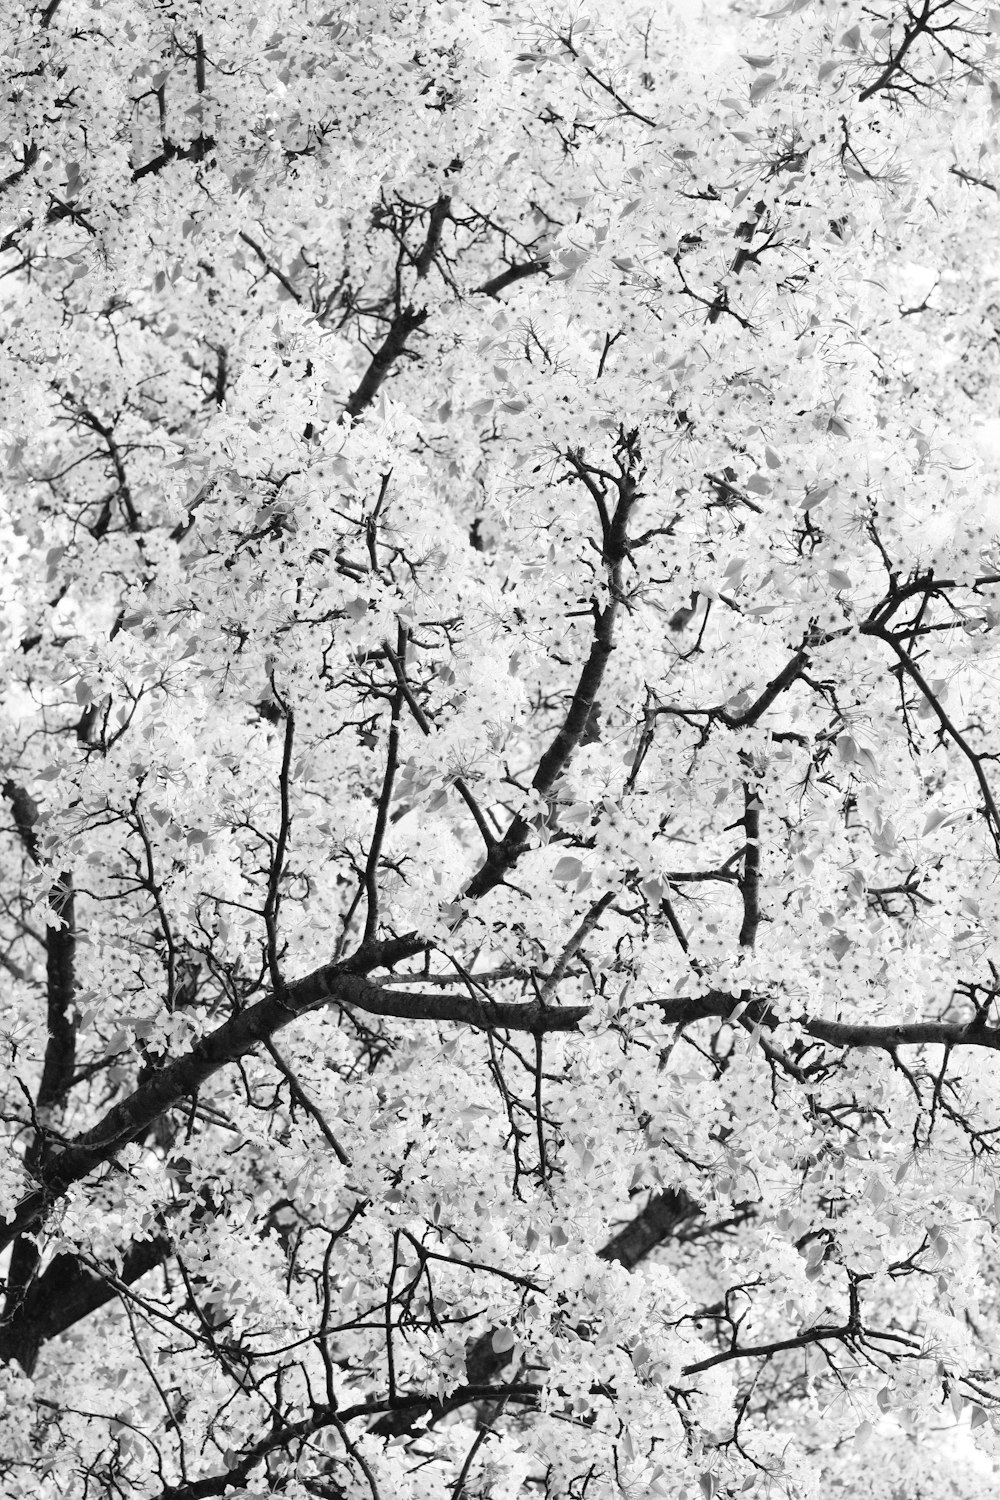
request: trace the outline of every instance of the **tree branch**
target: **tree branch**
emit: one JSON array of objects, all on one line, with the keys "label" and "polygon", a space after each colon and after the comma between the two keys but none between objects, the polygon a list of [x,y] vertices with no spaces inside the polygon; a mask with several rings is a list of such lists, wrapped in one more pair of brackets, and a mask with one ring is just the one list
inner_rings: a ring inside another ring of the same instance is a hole
[{"label": "tree branch", "polygon": [[460,1387],[447,1398],[429,1399],[423,1395],[397,1398],[394,1403],[384,1400],[374,1400],[339,1409],[329,1405],[316,1406],[309,1417],[276,1428],[246,1450],[244,1456],[228,1470],[180,1485],[166,1487],[152,1500],[202,1500],[206,1497],[223,1494],[226,1489],[243,1484],[256,1466],[271,1452],[302,1441],[331,1426],[338,1428],[358,1419],[395,1409],[405,1409],[415,1415],[429,1412],[437,1418],[471,1403],[483,1401],[518,1400],[533,1402],[541,1394],[538,1385],[518,1381],[505,1386],[469,1385]]},{"label": "tree branch", "polygon": [[273,276],[291,297],[298,303],[302,302],[302,296],[294,285],[282,271],[270,261],[265,251],[245,231],[240,231],[239,237],[255,254],[264,266],[266,272]]},{"label": "tree branch", "polygon": [[2,790],[4,797],[10,802],[16,829],[27,852],[33,863],[39,863],[37,836],[35,829],[39,809],[35,801],[26,790],[18,785],[10,778],[4,782]]},{"label": "tree branch", "polygon": [[[379,909],[378,868],[389,818],[389,808],[393,792],[398,762],[399,728],[404,696],[402,686],[398,683],[391,702],[385,769],[376,812],[376,818],[364,874],[364,887],[367,904],[364,938],[369,941],[374,939],[378,928]],[[398,625],[397,648],[400,666],[397,676],[405,672],[407,633],[403,624]]]},{"label": "tree branch", "polygon": [[750,949],[754,947],[761,918],[760,899],[761,864],[760,837],[760,807],[758,795],[749,784],[744,784],[745,811],[743,820],[746,833],[746,842],[743,857],[743,869],[738,881],[743,904],[743,918],[739,938],[741,948]]},{"label": "tree branch", "polygon": [[382,343],[373,354],[370,362],[358,386],[348,399],[345,409],[352,418],[356,418],[370,405],[394,364],[404,351],[409,335],[426,321],[427,309],[416,310],[409,304],[396,314]]},{"label": "tree branch", "polygon": [[[75,995],[75,955],[76,947],[75,898],[72,872],[65,872],[57,877],[50,890],[52,917],[46,926],[46,1039],[41,1076],[34,1101],[33,1116],[35,1123],[23,1160],[29,1174],[37,1176],[52,1153],[50,1130],[58,1122],[74,1078],[76,1051],[76,1023],[71,1012]],[[30,1237],[17,1237],[13,1244],[6,1280],[3,1325],[16,1317],[28,1299],[40,1260],[40,1249]],[[27,791],[8,780],[3,789],[11,804],[19,836],[34,864],[40,863],[36,826],[39,807]],[[29,1342],[22,1351],[32,1362],[37,1350]],[[0,1350],[4,1345],[3,1330],[0,1326]]]},{"label": "tree branch", "polygon": [[754,725],[780,695],[800,677],[808,665],[809,659],[805,648],[796,652],[777,675],[767,683],[754,701],[743,712],[733,713],[723,705],[710,708],[682,708],[671,705],[659,706],[652,711],[656,715],[673,715],[684,718],[702,717],[720,722],[732,730]]},{"label": "tree branch", "polygon": [[977,754],[947,713],[934,690],[926,680],[915,662],[892,633],[886,629],[872,627],[865,632],[886,642],[897,656],[901,668],[919,690],[936,716],[943,732],[956,746],[972,767],[982,795],[984,816],[991,833],[996,851],[1000,857],[1000,813],[983,767],[983,757]]},{"label": "tree branch", "polygon": [[443,227],[450,214],[451,200],[450,195],[441,195],[430,211],[427,234],[423,245],[414,263],[418,279],[424,279],[428,274],[440,244]]},{"label": "tree branch", "polygon": [[[28,1376],[32,1375],[41,1345],[61,1334],[117,1296],[117,1288],[73,1255],[64,1253],[55,1257],[41,1274],[31,1282],[16,1308],[0,1324],[0,1362],[17,1361]],[[135,1242],[126,1250],[121,1269],[114,1280],[119,1284],[130,1285],[161,1264],[171,1251],[171,1241],[161,1236]]]},{"label": "tree branch", "polygon": [[846,1342],[855,1337],[856,1331],[848,1326],[841,1327],[822,1325],[795,1336],[756,1347],[743,1348],[735,1345],[706,1358],[682,1367],[682,1375],[689,1376],[738,1359],[751,1358],[769,1358],[778,1353],[806,1347],[827,1340]]},{"label": "tree branch", "polygon": [[[409,336],[427,320],[427,308],[417,310],[409,303],[397,311],[391,322],[385,338],[374,354],[358,386],[348,399],[345,409],[352,418],[356,418],[370,405],[394,364],[404,352]],[[441,196],[430,210],[427,233],[423,245],[414,260],[418,281],[426,277],[440,243],[442,229],[450,210],[451,197]]]},{"label": "tree branch", "polygon": [[[802,1015],[786,1023],[812,1039],[843,1048],[872,1048],[894,1052],[898,1047],[917,1045],[968,1046],[1000,1051],[1000,1028],[971,1023],[932,1021],[875,1024],[838,1021]],[[702,1019],[714,1018],[728,1021],[743,998],[739,996],[715,991],[699,997],[676,997],[655,1002],[667,1024],[685,1026]],[[743,1013],[752,1023],[772,1028],[779,1024],[779,1019],[765,999],[750,1000]]]},{"label": "tree branch", "polygon": [[[624,460],[618,480],[618,505],[604,530],[602,554],[607,574],[609,600],[605,608],[594,607],[594,627],[590,651],[582,669],[566,717],[546,751],[542,754],[531,784],[533,790],[547,798],[586,733],[614,647],[615,622],[623,600],[623,564],[629,553],[628,520],[639,497],[640,459],[638,432],[621,433],[617,451]],[[478,872],[470,880],[463,895],[469,899],[477,899],[501,883],[526,846],[532,825],[518,813],[502,838],[493,845]],[[570,456],[577,472],[587,468],[579,454]]]},{"label": "tree branch", "polygon": [[548,271],[550,263],[548,258],[543,258],[533,262],[516,262],[500,273],[474,289],[476,293],[494,298],[498,298],[501,291],[525,278]]},{"label": "tree branch", "polygon": [[685,1226],[703,1215],[703,1209],[682,1189],[669,1189],[650,1197],[646,1205],[605,1244],[597,1254],[602,1260],[623,1265],[627,1270],[632,1270],[657,1246],[669,1238],[676,1237]]},{"label": "tree branch", "polygon": [[934,11],[930,0],[924,0],[919,16],[910,13],[912,24],[905,29],[903,38],[895,52],[891,52],[883,70],[874,82],[860,92],[858,96],[860,101],[864,102],[889,85],[896,73],[901,71],[904,57],[912,45],[921,34],[929,30],[928,22]]},{"label": "tree branch", "polygon": [[364,979],[364,973],[385,963],[391,950],[398,950],[395,961],[419,951],[423,944],[417,939],[403,939],[362,950],[345,964],[325,966],[286,986],[279,997],[273,990],[260,1001],[235,1014],[214,1031],[201,1038],[189,1051],[158,1069],[131,1094],[107,1111],[100,1121],[38,1167],[38,1187],[21,1201],[12,1217],[0,1229],[0,1251],[21,1234],[36,1229],[54,1203],[69,1187],[112,1159],[119,1150],[147,1130],[158,1117],[196,1093],[207,1080],[303,1014],[334,1004],[376,1015],[415,1021],[449,1021],[489,1030],[501,1028],[537,1033],[575,1030],[589,1007],[560,1007],[481,1000],[467,995],[429,994],[385,989]]}]

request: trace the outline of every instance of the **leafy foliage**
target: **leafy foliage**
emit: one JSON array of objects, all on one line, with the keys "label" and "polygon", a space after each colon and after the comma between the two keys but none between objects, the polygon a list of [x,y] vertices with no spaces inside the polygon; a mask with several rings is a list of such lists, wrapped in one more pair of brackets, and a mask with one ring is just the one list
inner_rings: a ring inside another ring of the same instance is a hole
[{"label": "leafy foliage", "polygon": [[865,1495],[992,1495],[1000,1411],[997,1166],[1000,961],[1000,518],[996,453],[998,14],[944,0],[869,8],[794,0],[757,19],[741,6],[355,0],[349,4],[51,0],[0,19],[9,144],[0,167],[0,426],[4,445],[0,887],[3,1268],[0,1469],[8,1496],[281,1496],[349,1500]]}]

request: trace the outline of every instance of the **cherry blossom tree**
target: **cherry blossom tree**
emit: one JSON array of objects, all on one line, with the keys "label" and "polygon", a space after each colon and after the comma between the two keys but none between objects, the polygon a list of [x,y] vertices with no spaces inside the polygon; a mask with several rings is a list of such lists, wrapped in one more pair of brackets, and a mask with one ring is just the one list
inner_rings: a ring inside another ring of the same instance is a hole
[{"label": "cherry blossom tree", "polygon": [[762,16],[747,4],[553,0],[50,0],[0,18],[7,130],[0,170],[0,390],[2,589],[0,955],[1,1241],[0,1468],[4,1496],[456,1500],[868,1496],[889,1500],[993,1495],[1000,1420],[1000,1089],[1000,542],[998,435],[1000,13],[954,0],[792,0]]}]

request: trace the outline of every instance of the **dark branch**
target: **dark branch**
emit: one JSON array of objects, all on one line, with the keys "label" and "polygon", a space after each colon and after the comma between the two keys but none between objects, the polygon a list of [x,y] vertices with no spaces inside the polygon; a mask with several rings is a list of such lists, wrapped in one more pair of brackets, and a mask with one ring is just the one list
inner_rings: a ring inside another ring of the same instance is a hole
[{"label": "dark branch", "polygon": [[549,259],[545,258],[534,262],[514,263],[505,270],[475,289],[477,293],[494,298],[498,297],[501,291],[521,280],[534,275],[547,272],[550,264]]},{"label": "dark branch", "polygon": [[703,1210],[684,1190],[670,1189],[650,1197],[644,1208],[606,1243],[598,1253],[600,1258],[606,1261],[620,1264],[630,1270],[640,1263],[652,1250],[665,1241],[679,1236],[685,1227],[702,1216]]},{"label": "dark branch", "polygon": [[[623,600],[623,564],[629,553],[628,520],[639,496],[638,483],[639,454],[637,433],[622,434],[620,453],[628,460],[617,480],[618,504],[604,529],[602,553],[607,573],[609,600],[605,608],[594,608],[594,628],[589,654],[582,669],[566,717],[540,761],[532,780],[532,789],[547,798],[587,732],[614,646],[615,622]],[[530,832],[530,823],[518,813],[501,840],[497,841],[463,893],[468,899],[477,899],[500,883],[523,852]],[[569,457],[577,471],[588,468],[579,454]]]},{"label": "dark branch", "polygon": [[[116,1285],[91,1270],[75,1256],[60,1253],[30,1285],[13,1313],[0,1324],[0,1362],[16,1360],[28,1375],[32,1374],[41,1345],[61,1334],[117,1296]],[[162,1236],[133,1243],[124,1255],[122,1266],[115,1278],[115,1283],[129,1285],[160,1265],[170,1252],[171,1242]]]},{"label": "dark branch", "polygon": [[739,883],[743,905],[743,919],[739,936],[739,943],[742,948],[753,948],[761,919],[760,898],[761,863],[760,836],[760,807],[756,792],[748,784],[744,789],[745,808],[744,821],[746,840],[743,858],[743,868]]},{"label": "dark branch", "polygon": [[302,302],[302,296],[294,285],[289,279],[269,258],[261,246],[244,231],[240,231],[239,237],[254,253],[262,263],[266,272],[273,276],[291,297],[298,303]]},{"label": "dark branch", "polygon": [[426,321],[427,309],[416,310],[408,304],[394,317],[384,340],[374,354],[359,384],[346,403],[346,412],[355,419],[370,405],[393,366],[405,349],[409,336]]},{"label": "dark branch", "polygon": [[515,1029],[535,1034],[575,1030],[589,1008],[486,1001],[466,995],[429,994],[385,989],[364,979],[365,972],[420,951],[424,944],[419,939],[401,939],[364,949],[343,964],[325,966],[239,1012],[197,1042],[191,1050],[157,1070],[131,1094],[110,1109],[99,1122],[38,1168],[38,1188],[24,1198],[0,1231],[0,1250],[41,1223],[54,1202],[70,1187],[113,1158],[120,1149],[146,1131],[162,1114],[194,1095],[208,1079],[267,1040],[297,1017],[330,1005],[413,1021],[450,1021],[485,1029]]}]

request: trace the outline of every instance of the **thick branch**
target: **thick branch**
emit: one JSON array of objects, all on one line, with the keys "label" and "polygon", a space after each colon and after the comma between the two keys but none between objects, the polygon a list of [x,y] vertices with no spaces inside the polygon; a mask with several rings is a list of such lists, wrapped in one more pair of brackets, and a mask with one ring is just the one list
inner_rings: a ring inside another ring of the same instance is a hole
[{"label": "thick branch", "polygon": [[[53,914],[46,930],[46,1039],[41,1076],[35,1097],[34,1128],[25,1153],[25,1168],[36,1176],[51,1152],[49,1131],[60,1122],[61,1112],[73,1082],[76,1053],[76,1025],[72,1010],[75,993],[75,899],[72,873],[64,872],[53,883],[49,896]],[[33,1239],[25,1237],[14,1241],[7,1273],[3,1323],[20,1313],[31,1290],[41,1255]],[[39,863],[37,830],[38,806],[25,790],[8,780],[3,789],[11,804],[20,837],[33,862]],[[27,1359],[35,1357],[29,1344],[22,1352]],[[0,1352],[5,1342],[0,1328]]]},{"label": "thick branch", "polygon": [[754,1347],[744,1347],[734,1346],[683,1367],[681,1373],[687,1377],[735,1360],[750,1358],[770,1358],[779,1353],[807,1347],[813,1344],[831,1340],[842,1342],[849,1341],[856,1333],[852,1328],[822,1325],[793,1337]]},{"label": "thick branch", "polygon": [[404,351],[409,335],[426,321],[427,309],[416,310],[408,304],[393,318],[384,341],[375,352],[359,384],[346,403],[346,411],[354,419],[370,405],[394,364]]},{"label": "thick branch", "polygon": [[783,669],[766,685],[755,700],[743,712],[733,713],[723,705],[710,708],[681,708],[670,704],[654,709],[655,714],[669,714],[685,718],[702,717],[720,722],[730,729],[737,729],[754,725],[782,693],[799,678],[808,665],[808,653],[803,649],[790,658]]},{"label": "thick branch", "polygon": [[34,141],[25,145],[21,166],[0,181],[0,195],[6,192],[28,175],[37,162],[39,153],[38,146]]},{"label": "thick branch", "polygon": [[451,204],[451,196],[441,195],[430,211],[427,234],[423,245],[414,263],[418,279],[424,279],[429,271],[440,245],[443,227],[449,216]]},{"label": "thick branch", "polygon": [[[117,1288],[70,1254],[59,1254],[28,1287],[14,1313],[0,1325],[0,1362],[17,1361],[28,1376],[32,1374],[40,1348],[47,1341],[58,1336],[118,1295]],[[118,1284],[130,1285],[163,1262],[170,1251],[171,1242],[162,1236],[133,1243],[126,1253],[116,1279]]]},{"label": "thick branch", "polygon": [[38,863],[38,846],[35,828],[38,814],[38,807],[35,801],[27,791],[9,778],[4,784],[2,789],[4,797],[10,802],[16,829],[27,852],[34,863]]},{"label": "thick branch", "polygon": [[894,1052],[898,1047],[914,1045],[970,1046],[1000,1051],[1000,1028],[931,1021],[900,1024],[871,1025],[819,1019],[805,1019],[800,1025],[813,1039],[844,1048],[873,1048]]},{"label": "thick branch", "polygon": [[59,876],[49,896],[58,925],[49,925],[46,936],[47,1013],[47,1040],[41,1080],[36,1101],[39,1109],[50,1109],[62,1103],[72,1083],[75,1063],[76,1026],[70,1015],[75,991],[74,961],[76,940],[75,919],[75,899],[72,875],[67,872]]},{"label": "thick branch", "polygon": [[889,87],[894,76],[902,70],[903,60],[912,45],[922,33],[929,31],[929,20],[934,11],[930,0],[924,0],[920,13],[916,15],[910,13],[912,24],[905,29],[903,39],[894,52],[890,52],[889,57],[880,75],[858,95],[860,101],[864,102],[885,88]]},{"label": "thick branch", "polygon": [[363,974],[389,961],[389,952],[395,949],[394,962],[421,949],[420,941],[404,939],[376,946],[345,964],[325,966],[285,987],[280,997],[273,992],[233,1016],[194,1045],[191,1050],[157,1070],[131,1094],[110,1109],[99,1122],[38,1168],[38,1188],[24,1198],[0,1231],[0,1251],[21,1234],[36,1229],[55,1200],[148,1129],[157,1118],[197,1092],[207,1080],[302,1015],[326,1006],[339,1005],[377,1015],[417,1021],[451,1021],[485,1029],[515,1029],[532,1033],[575,1030],[588,1007],[556,1007],[481,1000],[467,995],[430,994],[384,989],[366,980]]},{"label": "thick branch", "polygon": [[[629,553],[628,521],[639,495],[636,472],[639,460],[637,434],[622,435],[621,451],[628,457],[629,468],[623,468],[618,483],[619,501],[603,537],[603,558],[607,572],[609,600],[604,609],[595,607],[592,643],[565,718],[547,750],[542,754],[531,784],[534,791],[547,798],[586,734],[614,647],[614,629],[623,597],[622,566]],[[472,877],[463,895],[476,900],[500,883],[525,849],[532,826],[522,814],[516,815],[502,839],[496,842],[478,872]],[[588,469],[580,455],[570,455],[577,472]]]},{"label": "thick branch", "polygon": [[178,147],[169,141],[165,143],[165,148],[159,155],[132,171],[132,182],[137,182],[147,176],[156,175],[172,162],[186,160],[197,162],[202,160],[215,143],[214,138],[200,136],[187,147]]},{"label": "thick branch", "polygon": [[[812,1039],[842,1048],[873,1048],[893,1052],[900,1046],[923,1045],[942,1045],[951,1048],[968,1046],[1000,1051],[1000,1028],[957,1022],[932,1021],[874,1024],[837,1021],[803,1015],[792,1019],[788,1024]],[[667,1024],[684,1026],[709,1017],[727,1021],[741,1003],[741,997],[729,993],[711,992],[705,996],[672,998],[656,1002]],[[752,1000],[742,1014],[755,1024],[773,1028],[778,1024],[778,1018],[767,1001]]]},{"label": "thick branch", "polygon": [[[375,352],[359,384],[346,403],[346,411],[354,419],[370,404],[395,363],[405,350],[409,336],[427,320],[427,309],[414,309],[411,303],[396,312],[383,342]],[[423,245],[414,260],[418,281],[426,277],[440,243],[442,229],[450,210],[450,197],[442,196],[430,210],[427,233]]]},{"label": "thick branch", "polygon": [[655,1248],[666,1240],[677,1236],[685,1226],[702,1215],[703,1209],[683,1190],[670,1189],[650,1197],[643,1209],[608,1241],[598,1253],[600,1258],[606,1261],[620,1264],[630,1271]]},{"label": "thick branch", "polygon": [[760,807],[757,795],[749,785],[744,785],[745,810],[744,821],[746,836],[742,873],[738,879],[743,905],[743,918],[739,938],[740,948],[753,949],[761,919],[760,896],[761,869],[760,832]]},{"label": "thick branch", "polygon": [[497,299],[501,291],[523,279],[547,271],[550,263],[547,257],[533,262],[515,262],[502,272],[474,289],[477,293]]},{"label": "thick branch", "polygon": [[[377,807],[376,818],[364,874],[364,883],[367,905],[364,938],[369,941],[375,938],[379,920],[379,901],[378,872],[398,765],[399,727],[404,697],[402,687],[398,686],[391,703],[385,769]],[[407,637],[405,627],[399,625],[397,648],[401,671],[405,672]]]}]

